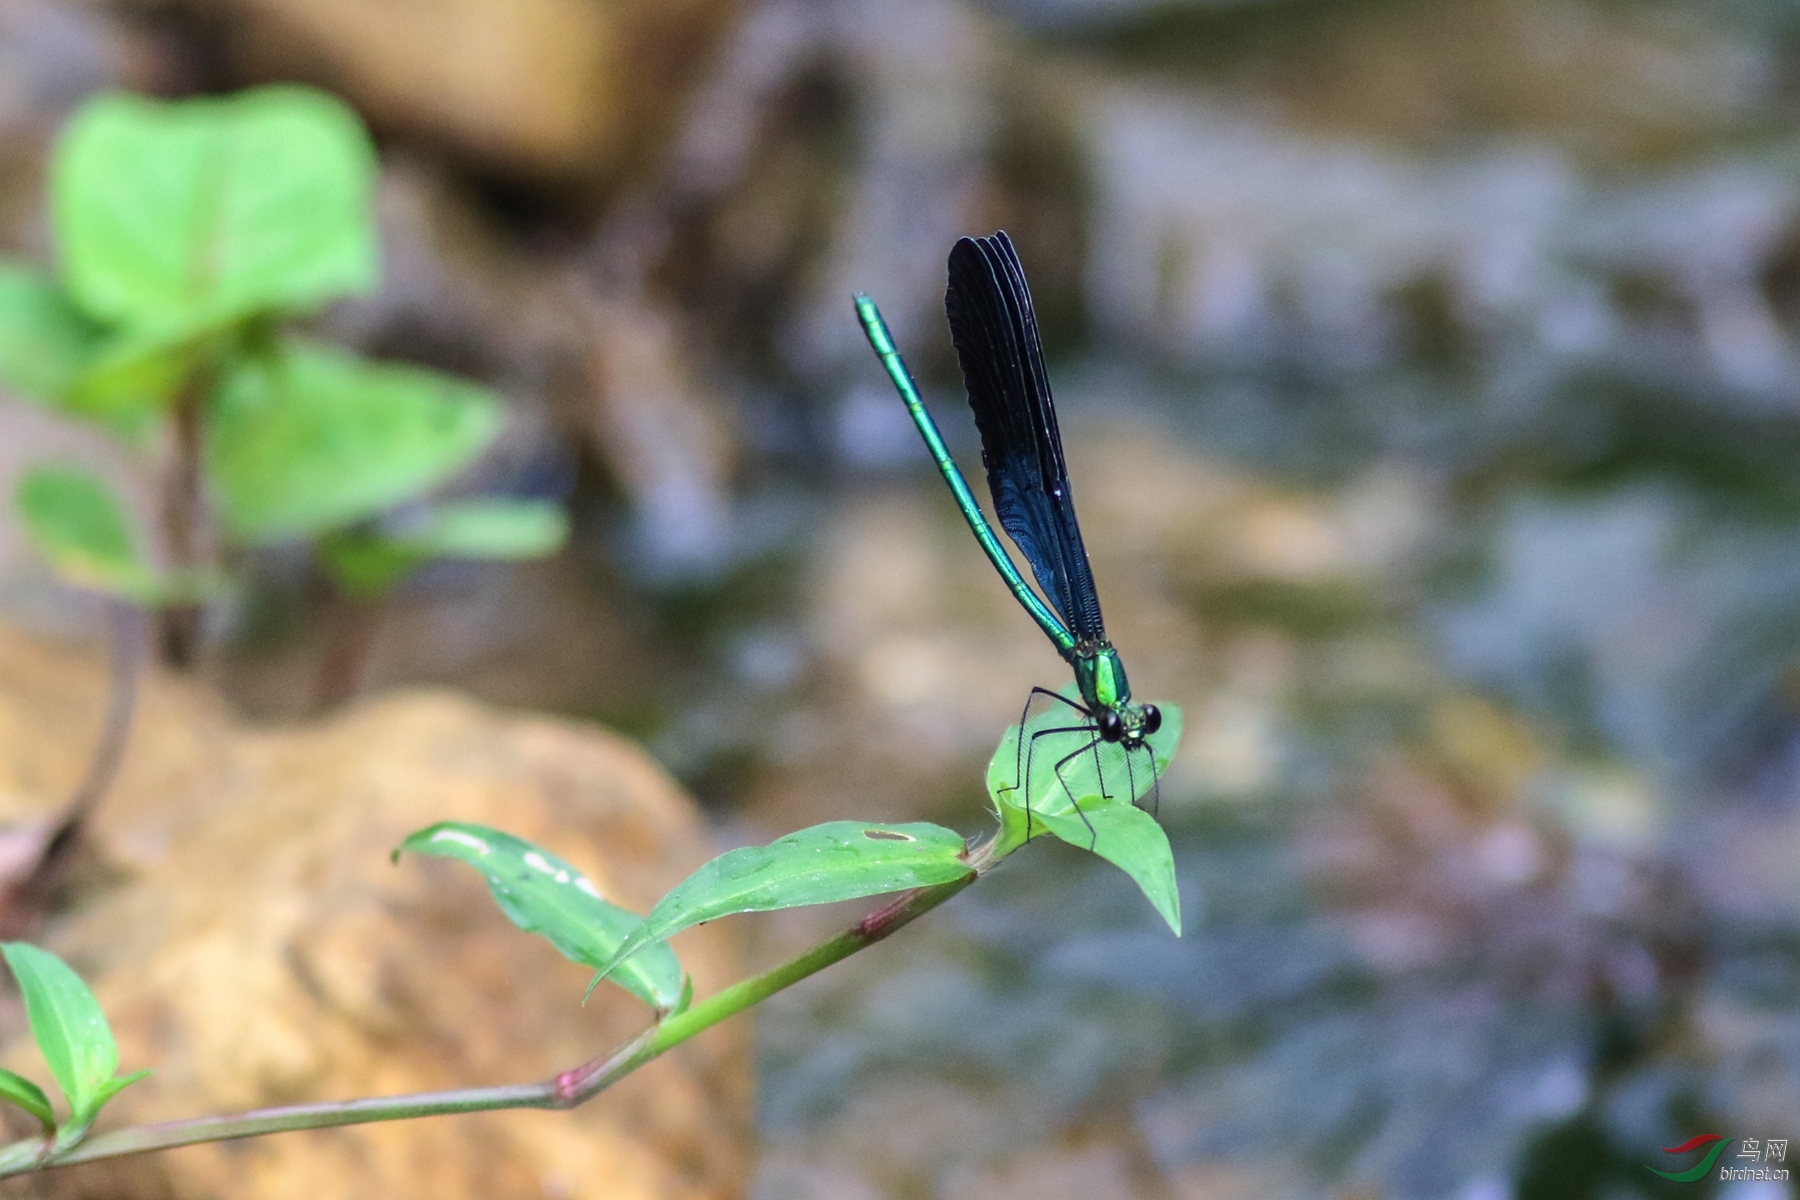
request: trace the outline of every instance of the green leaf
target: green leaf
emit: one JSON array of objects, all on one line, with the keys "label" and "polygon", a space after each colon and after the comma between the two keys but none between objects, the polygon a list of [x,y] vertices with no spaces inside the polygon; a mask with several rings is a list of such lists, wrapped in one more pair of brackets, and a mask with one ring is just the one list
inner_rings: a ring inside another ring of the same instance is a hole
[{"label": "green leaf", "polygon": [[22,1108],[41,1123],[46,1133],[53,1132],[56,1125],[55,1116],[48,1097],[37,1084],[9,1070],[0,1067],[0,1097]]},{"label": "green leaf", "polygon": [[385,594],[416,567],[437,558],[512,560],[540,557],[557,551],[567,538],[568,521],[560,506],[548,501],[472,499],[441,504],[394,528],[345,531],[328,536],[319,545],[320,558],[335,582],[348,594],[367,597]]},{"label": "green leaf", "polygon": [[0,379],[23,396],[84,418],[99,420],[128,435],[150,421],[174,393],[188,367],[188,353],[140,336],[109,335],[71,303],[58,287],[22,268],[0,263]]},{"label": "green leaf", "polygon": [[102,333],[99,328],[73,305],[57,285],[18,265],[0,263],[0,380],[28,400],[60,407],[92,356]]},{"label": "green leaf", "polygon": [[0,949],[19,984],[30,1028],[40,1051],[69,1104],[72,1126],[86,1127],[111,1095],[148,1072],[117,1079],[118,1055],[115,1039],[96,998],[75,972],[54,955],[24,942],[0,943]]},{"label": "green leaf", "polygon": [[69,465],[38,465],[23,473],[15,493],[15,503],[30,538],[63,580],[75,585],[144,602],[151,600],[156,590],[155,579],[119,502],[106,482],[88,471]]},{"label": "green leaf", "polygon": [[1065,842],[1089,850],[1126,871],[1177,937],[1181,934],[1181,910],[1172,851],[1167,835],[1152,814],[1133,805],[1092,798],[1084,798],[1080,806],[1089,823],[1073,812],[1033,815],[1034,821]]},{"label": "green leaf", "polygon": [[315,345],[302,344],[242,363],[222,384],[209,411],[205,456],[210,483],[228,529],[246,542],[261,543],[311,535],[371,516],[434,488],[477,456],[499,431],[502,408],[491,392],[453,377],[413,367],[377,364]]},{"label": "green leaf", "polygon": [[321,538],[316,547],[318,559],[326,573],[342,592],[353,597],[371,598],[384,596],[427,559],[404,544],[385,535],[379,530],[363,529],[332,532]]},{"label": "green leaf", "polygon": [[260,88],[229,97],[162,102],[116,93],[89,101],[68,123],[54,156],[50,184],[52,214],[64,281],[75,302],[94,318],[173,342],[265,310],[307,310],[332,297],[372,289],[379,269],[370,207],[377,166],[368,136],[352,110],[321,91],[285,86]]},{"label": "green leaf", "polygon": [[647,944],[659,942],[690,926],[734,913],[769,911],[834,902],[948,882],[968,876],[973,870],[964,859],[964,841],[956,832],[928,823],[883,825],[842,820],[810,827],[763,846],[734,849],[710,861],[666,895],[621,945],[596,978],[596,983]]},{"label": "green leaf", "polygon": [[[1008,834],[1023,838],[1025,830],[1046,830],[1065,842],[1091,851],[1127,871],[1177,936],[1180,932],[1180,909],[1171,847],[1155,817],[1129,802],[1151,790],[1147,771],[1127,773],[1123,750],[1117,745],[1095,747],[1103,756],[1081,752],[1064,764],[1059,777],[1053,766],[1096,740],[1089,730],[1043,735],[1032,752],[1030,789],[1017,789],[1019,725],[1008,728],[988,768],[987,786]],[[1146,739],[1154,757],[1156,778],[1165,775],[1181,737],[1182,719],[1178,705],[1161,705],[1162,726]],[[1130,780],[1139,795],[1126,798],[1122,782]]]},{"label": "green leaf", "polygon": [[[151,1075],[151,1069],[141,1069],[128,1075],[118,1076],[108,1080],[99,1088],[93,1105],[87,1116],[87,1122],[91,1122],[105,1104],[127,1087]],[[59,1141],[59,1148],[63,1148],[79,1138],[73,1134],[86,1134],[79,1122],[71,1121],[71,1128],[65,1129]]]},{"label": "green leaf", "polygon": [[[628,932],[642,924],[638,916],[601,898],[587,879],[560,858],[520,838],[476,824],[443,822],[411,834],[393,854],[405,851],[456,859],[472,866],[482,874],[502,911],[519,929],[546,937],[569,960],[596,968],[610,961]],[[683,994],[683,974],[674,953],[664,944],[642,953],[618,973],[615,982],[659,1010],[676,1007]]]},{"label": "green leaf", "polygon": [[187,347],[166,345],[155,339],[129,335],[118,335],[101,340],[81,370],[73,377],[63,396],[63,407],[72,414],[107,424],[130,438],[152,424],[168,405],[192,367],[195,354]]},{"label": "green leaf", "polygon": [[498,498],[478,498],[438,504],[419,521],[395,533],[394,539],[434,558],[524,560],[556,552],[567,538],[568,521],[560,506],[552,502]]}]

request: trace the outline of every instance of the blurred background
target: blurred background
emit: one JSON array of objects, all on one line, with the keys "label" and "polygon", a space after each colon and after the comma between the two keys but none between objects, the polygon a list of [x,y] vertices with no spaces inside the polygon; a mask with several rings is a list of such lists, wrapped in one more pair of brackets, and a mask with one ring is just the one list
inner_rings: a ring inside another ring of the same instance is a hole
[{"label": "blurred background", "polygon": [[[358,107],[382,145],[383,287],[318,319],[330,340],[482,379],[508,398],[509,428],[478,470],[487,487],[565,502],[576,533],[550,562],[432,567],[412,581],[374,638],[367,687],[446,682],[495,701],[588,717],[638,736],[700,799],[726,845],[833,818],[928,819],[982,831],[981,767],[1032,684],[1061,685],[1067,670],[981,558],[859,332],[849,294],[878,299],[967,470],[978,457],[941,311],[945,253],[957,235],[1010,230],[1044,322],[1073,480],[1109,623],[1140,697],[1183,705],[1189,732],[1160,799],[1178,861],[1188,933],[1175,941],[1124,876],[1068,848],[1039,844],[918,928],[767,1005],[758,1020],[759,1199],[1430,1197],[1796,1196],[1782,1184],[1665,1185],[1642,1166],[1690,1136],[1800,1137],[1800,6],[1782,0],[819,0],[0,0],[0,245],[47,263],[44,156],[68,111],[108,87],[182,97],[284,78],[326,86]],[[214,613],[204,675],[257,720],[307,714],[325,594],[307,558],[274,551]],[[12,525],[0,526],[0,617],[50,634],[97,636],[100,612],[60,591]],[[98,435],[10,401],[0,406],[0,484],[50,451],[137,471]],[[830,913],[759,923],[760,962],[842,920]]]}]

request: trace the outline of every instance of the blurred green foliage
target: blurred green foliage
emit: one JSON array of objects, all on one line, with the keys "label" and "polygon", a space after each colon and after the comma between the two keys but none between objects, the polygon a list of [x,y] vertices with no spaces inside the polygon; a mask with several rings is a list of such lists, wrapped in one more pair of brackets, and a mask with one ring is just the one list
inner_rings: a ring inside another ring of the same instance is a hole
[{"label": "blurred green foliage", "polygon": [[151,573],[138,539],[110,490],[92,475],[76,467],[52,464],[36,466],[24,474],[15,493],[16,507],[32,540],[48,557],[60,576],[71,582],[104,592],[141,599],[148,598],[154,590]]},{"label": "blurred green foliage", "polygon": [[[266,87],[228,97],[161,102],[125,95],[98,96],[72,117],[56,149],[48,189],[58,266],[52,279],[17,264],[0,264],[0,380],[28,400],[100,425],[141,450],[161,434],[174,448],[170,470],[198,480],[190,511],[165,512],[164,533],[174,543],[193,543],[197,521],[218,529],[227,550],[328,536],[323,568],[349,593],[367,597],[392,589],[412,567],[434,557],[514,559],[553,552],[566,534],[561,514],[543,503],[485,499],[472,514],[457,506],[411,513],[392,536],[382,522],[446,483],[486,449],[502,425],[500,399],[474,383],[415,367],[379,363],[290,336],[283,323],[375,286],[380,266],[372,205],[377,175],[375,152],[356,114],[329,95],[298,87]],[[74,583],[154,605],[191,601],[205,566],[172,544],[170,569],[153,569],[107,483],[75,466],[60,465],[28,473],[16,499],[27,530],[61,575]]]}]

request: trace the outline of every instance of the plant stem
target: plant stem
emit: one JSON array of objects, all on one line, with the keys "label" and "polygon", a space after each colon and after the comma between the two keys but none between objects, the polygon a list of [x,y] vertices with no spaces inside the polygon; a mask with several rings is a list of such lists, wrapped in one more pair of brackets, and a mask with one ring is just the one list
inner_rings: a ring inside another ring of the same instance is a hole
[{"label": "plant stem", "polygon": [[566,1109],[576,1107],[671,1048],[826,967],[880,941],[965,888],[1013,849],[997,838],[970,853],[971,873],[957,880],[904,893],[839,934],[790,961],[731,986],[680,1013],[667,1016],[609,1056],[599,1058],[538,1083],[464,1089],[273,1108],[232,1115],[197,1118],[132,1127],[92,1137],[65,1151],[45,1150],[43,1138],[29,1139],[0,1149],[0,1177],[198,1143],[223,1141],[288,1131],[334,1127],[427,1116],[521,1108]]},{"label": "plant stem", "polygon": [[960,879],[906,893],[867,916],[852,927],[790,961],[731,986],[685,1011],[664,1019],[652,1032],[655,1052],[660,1053],[708,1027],[750,1007],[793,984],[881,940],[974,882],[978,876],[973,873]]},{"label": "plant stem", "polygon": [[[201,405],[212,384],[212,371],[198,366],[191,368],[171,406],[172,445],[163,479],[162,523],[169,564],[177,575],[197,567],[201,561],[202,507],[201,454],[202,450]],[[161,613],[161,646],[163,662],[179,669],[191,668],[197,661],[202,611],[198,602],[179,602],[166,606]]]},{"label": "plant stem", "polygon": [[44,831],[42,845],[30,870],[0,890],[0,935],[20,937],[34,926],[56,891],[80,841],[88,818],[111,788],[124,756],[136,704],[146,638],[145,612],[132,602],[114,598],[107,603],[111,637],[108,704],[97,741],[85,774],[60,813]]},{"label": "plant stem", "polygon": [[[476,1088],[263,1109],[236,1115],[197,1118],[127,1128],[91,1138],[37,1166],[54,1167],[207,1142],[224,1141],[288,1131],[325,1128],[428,1116],[523,1108],[572,1109],[656,1055],[645,1051],[654,1027],[608,1058],[598,1059],[539,1083]],[[18,1173],[0,1166],[0,1174]]]},{"label": "plant stem", "polygon": [[325,643],[314,685],[314,707],[316,712],[326,712],[355,697],[361,690],[376,636],[387,607],[385,596],[369,597],[350,594],[340,587],[335,587],[327,618]]},{"label": "plant stem", "polygon": [[130,601],[114,598],[107,601],[110,631],[109,696],[101,730],[86,774],[67,803],[58,826],[58,833],[78,828],[109,790],[124,757],[136,703],[146,641],[145,611]]}]

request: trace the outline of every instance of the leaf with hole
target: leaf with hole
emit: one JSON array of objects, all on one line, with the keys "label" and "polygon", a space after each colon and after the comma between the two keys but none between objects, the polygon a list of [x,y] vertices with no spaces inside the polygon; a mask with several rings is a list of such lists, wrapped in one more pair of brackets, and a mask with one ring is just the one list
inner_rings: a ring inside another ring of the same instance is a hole
[{"label": "leaf with hole", "polygon": [[[1019,772],[1019,725],[1008,728],[988,768],[987,783],[997,811],[1010,833],[1023,838],[1025,830],[1044,831],[1108,860],[1129,874],[1175,933],[1180,935],[1180,909],[1171,847],[1161,826],[1151,814],[1129,802],[1118,785],[1122,772],[1112,769],[1108,788],[1093,755],[1079,752],[1096,740],[1089,729],[1043,735],[1032,755],[1030,788],[1012,786]],[[1180,740],[1183,719],[1178,705],[1161,705],[1162,726],[1146,739],[1154,759],[1156,779],[1165,775]],[[1150,790],[1149,781],[1125,775],[1140,796]],[[1074,753],[1058,775],[1054,764]],[[1113,763],[1124,761],[1114,746]],[[1079,814],[1071,803],[1071,795],[1080,806]],[[1030,796],[1028,810],[1022,791]]]},{"label": "leaf with hole", "polygon": [[53,954],[24,942],[0,943],[0,948],[20,987],[32,1036],[71,1109],[71,1127],[83,1130],[113,1095],[150,1072],[142,1071],[129,1076],[117,1077],[118,1053],[113,1034],[96,998],[77,974]]},{"label": "leaf with hole", "polygon": [[834,902],[949,882],[972,874],[960,834],[929,823],[882,825],[842,820],[810,827],[763,846],[738,848],[711,860],[663,898],[637,929],[633,930],[596,979],[605,977],[644,946],[661,941],[688,927],[730,914],[769,911]]},{"label": "leaf with hole", "polygon": [[[638,915],[602,899],[590,881],[564,860],[522,839],[481,825],[444,821],[412,834],[394,852],[395,859],[403,851],[456,859],[479,870],[503,913],[523,931],[543,935],[570,961],[597,968],[610,961],[628,933],[643,923]],[[613,981],[657,1009],[668,1010],[679,1004],[683,991],[682,971],[672,949],[661,943],[637,955],[617,973]]]},{"label": "leaf with hole", "polygon": [[473,460],[494,438],[502,421],[499,401],[490,391],[456,378],[415,367],[373,363],[314,344],[304,343],[242,363],[222,384],[209,411],[205,456],[208,478],[226,525],[235,536],[253,545],[306,536],[369,517],[436,487]]},{"label": "leaf with hole", "polygon": [[556,552],[567,538],[568,522],[560,506],[548,501],[480,498],[442,503],[402,521],[384,522],[376,528],[344,531],[327,536],[319,545],[319,555],[332,579],[349,595],[368,597],[384,595],[421,564],[440,558],[477,559],[502,561],[535,558]]},{"label": "leaf with hole", "polygon": [[28,536],[62,579],[71,584],[143,602],[153,601],[158,586],[123,508],[106,482],[94,474],[72,465],[51,464],[32,467],[20,477],[14,500]]},{"label": "leaf with hole", "polygon": [[336,296],[371,290],[379,270],[371,206],[376,175],[373,147],[352,109],[321,91],[278,85],[232,95],[165,102],[115,93],[91,100],[68,122],[53,158],[50,185],[52,215],[63,281],[73,299],[90,317],[171,343],[264,311],[306,311]]}]

